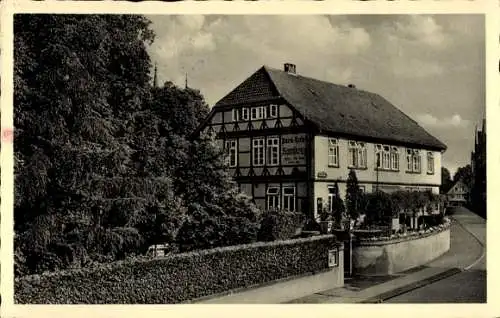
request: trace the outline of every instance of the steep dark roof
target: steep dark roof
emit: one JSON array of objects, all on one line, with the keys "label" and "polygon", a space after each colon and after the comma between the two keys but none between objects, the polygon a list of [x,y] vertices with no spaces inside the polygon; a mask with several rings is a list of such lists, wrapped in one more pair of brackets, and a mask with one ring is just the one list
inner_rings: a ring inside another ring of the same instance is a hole
[{"label": "steep dark roof", "polygon": [[430,134],[413,120],[381,96],[377,94],[298,75],[290,74],[286,72],[264,66],[257,71],[241,84],[217,103],[215,109],[219,106],[251,102],[268,98],[282,97],[304,117],[318,127],[321,131],[364,137],[370,137],[385,140],[418,145],[442,150],[446,150],[446,145]]}]

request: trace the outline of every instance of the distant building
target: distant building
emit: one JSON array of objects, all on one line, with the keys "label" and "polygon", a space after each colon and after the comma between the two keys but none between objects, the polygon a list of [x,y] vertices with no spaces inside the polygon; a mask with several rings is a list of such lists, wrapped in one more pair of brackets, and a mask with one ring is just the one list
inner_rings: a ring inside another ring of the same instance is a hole
[{"label": "distant building", "polygon": [[458,180],[453,184],[447,192],[446,195],[449,206],[455,207],[456,206],[465,206],[467,203],[467,201],[470,190],[466,184],[460,180]]},{"label": "distant building", "polygon": [[471,190],[471,204],[473,209],[480,215],[486,218],[486,177],[487,179],[486,170],[486,120],[483,118],[482,128],[476,132],[474,150],[471,154],[471,164],[473,176],[473,186]]},{"label": "distant building", "polygon": [[262,209],[279,208],[300,211],[317,216],[318,210],[330,201],[334,192],[334,184],[338,183],[340,196],[345,199],[346,183],[349,169],[355,169],[362,190],[370,192],[377,188],[388,192],[402,189],[428,191],[438,194],[441,181],[441,157],[446,148],[444,144],[426,131],[413,120],[381,96],[358,89],[354,85],[342,86],[296,74],[296,65],[286,63],[283,71],[263,66],[215,104],[205,122],[200,126],[199,131],[215,134],[219,143],[226,149],[231,170],[242,192],[248,193]]}]

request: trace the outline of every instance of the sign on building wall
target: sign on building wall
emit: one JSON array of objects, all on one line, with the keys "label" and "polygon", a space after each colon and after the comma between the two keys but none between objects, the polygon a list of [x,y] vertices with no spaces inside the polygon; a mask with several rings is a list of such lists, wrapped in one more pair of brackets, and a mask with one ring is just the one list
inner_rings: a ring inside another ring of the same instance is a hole
[{"label": "sign on building wall", "polygon": [[283,135],[281,142],[281,148],[282,164],[287,165],[306,165],[306,135]]},{"label": "sign on building wall", "polygon": [[328,261],[329,267],[334,267],[338,266],[338,250],[336,249],[332,250],[329,250],[328,253]]}]

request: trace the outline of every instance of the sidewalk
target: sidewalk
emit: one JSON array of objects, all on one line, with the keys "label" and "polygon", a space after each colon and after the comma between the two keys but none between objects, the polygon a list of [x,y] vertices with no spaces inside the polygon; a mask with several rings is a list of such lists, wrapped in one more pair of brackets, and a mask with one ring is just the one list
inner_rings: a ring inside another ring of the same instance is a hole
[{"label": "sidewalk", "polygon": [[465,209],[461,209],[453,217],[453,223],[451,229],[451,247],[447,253],[426,265],[409,271],[388,277],[374,278],[361,277],[350,280],[346,279],[344,287],[320,292],[288,302],[289,303],[376,303],[388,299],[453,275],[468,269],[473,266],[480,266],[485,263],[484,259],[485,249],[485,220]]}]

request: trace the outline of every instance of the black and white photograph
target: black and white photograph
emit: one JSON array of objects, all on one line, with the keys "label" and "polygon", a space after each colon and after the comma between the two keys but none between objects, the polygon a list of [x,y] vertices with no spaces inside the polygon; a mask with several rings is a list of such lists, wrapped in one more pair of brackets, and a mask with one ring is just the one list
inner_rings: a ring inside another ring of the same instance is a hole
[{"label": "black and white photograph", "polygon": [[205,15],[75,14],[18,14],[13,15],[14,229],[14,304],[238,304],[487,303],[486,265],[486,20],[483,14]]}]

